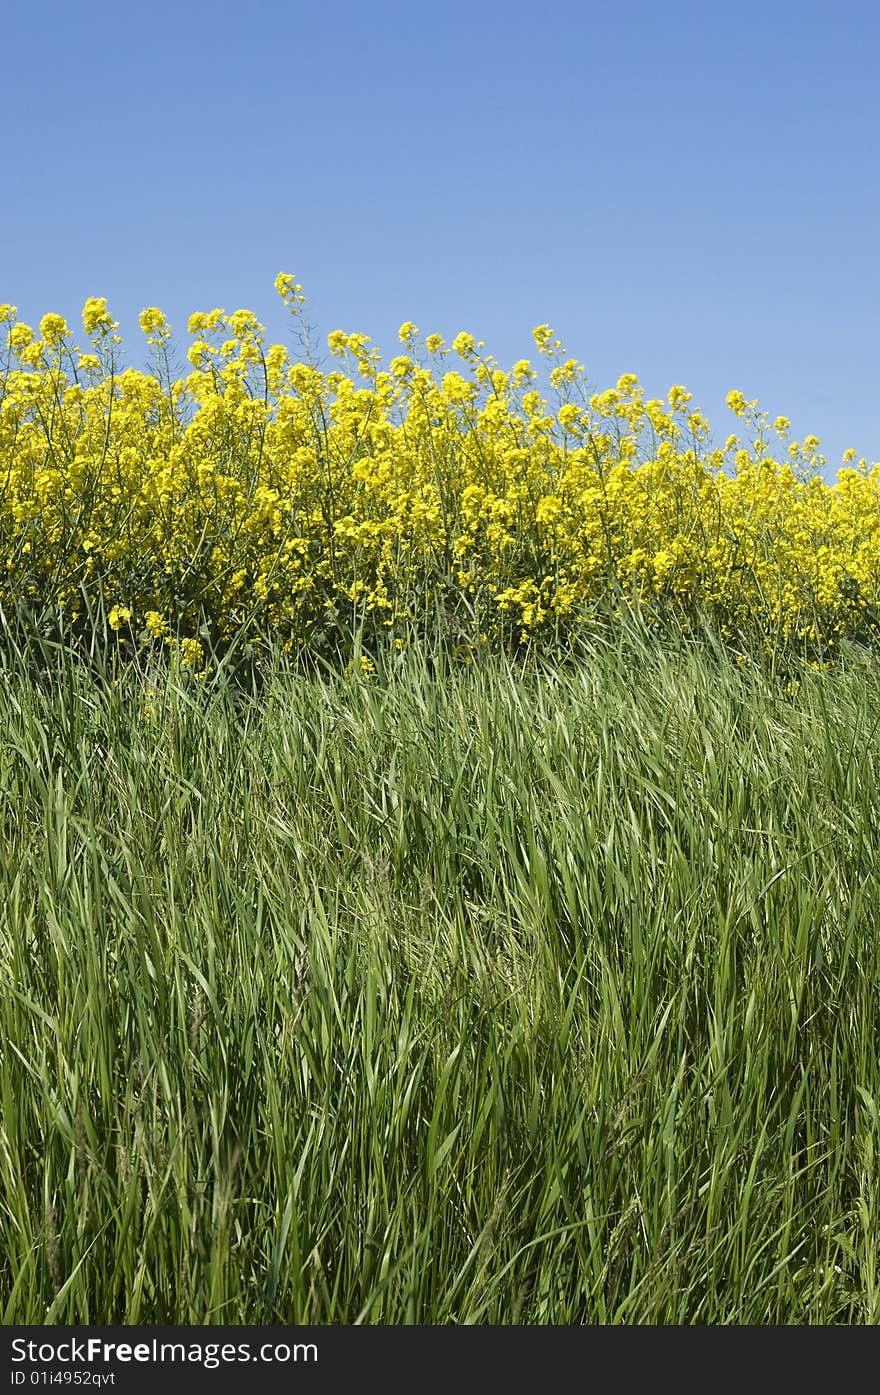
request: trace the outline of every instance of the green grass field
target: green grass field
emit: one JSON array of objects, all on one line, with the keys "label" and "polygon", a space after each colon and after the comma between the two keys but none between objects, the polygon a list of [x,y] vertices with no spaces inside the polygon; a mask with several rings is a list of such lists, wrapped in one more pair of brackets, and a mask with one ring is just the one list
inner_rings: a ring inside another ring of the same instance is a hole
[{"label": "green grass field", "polygon": [[870,1323],[880,1321],[880,1060],[880,670],[854,655],[832,671],[802,670],[799,686],[698,649],[620,640],[560,669],[491,659],[464,667],[405,656],[373,678],[278,672],[252,697],[210,678],[103,681],[70,664],[38,684],[14,663],[0,673],[0,939],[6,984],[0,997],[0,1315],[5,1323]]}]

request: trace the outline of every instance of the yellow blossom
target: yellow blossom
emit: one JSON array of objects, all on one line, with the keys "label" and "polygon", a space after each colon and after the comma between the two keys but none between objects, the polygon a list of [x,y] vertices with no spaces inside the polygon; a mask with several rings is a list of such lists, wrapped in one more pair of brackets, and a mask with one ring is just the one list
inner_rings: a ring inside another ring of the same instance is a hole
[{"label": "yellow blossom", "polygon": [[543,324],[534,328],[532,332],[534,341],[539,352],[544,353],[548,352],[553,338],[553,332],[548,324]]},{"label": "yellow blossom", "polygon": [[22,322],[15,324],[8,334],[8,341],[11,347],[14,351],[19,352],[24,349],[34,341],[34,331],[30,326]]},{"label": "yellow blossom", "polygon": [[86,300],[82,314],[83,325],[87,334],[91,335],[95,333],[106,334],[116,329],[116,324],[108,313],[106,297],[93,297]]},{"label": "yellow blossom", "polygon": [[473,336],[465,332],[461,332],[452,340],[452,349],[461,357],[466,359],[472,356],[475,351],[475,341]]},{"label": "yellow blossom", "polygon": [[50,313],[42,317],[39,328],[41,336],[50,346],[54,347],[62,343],[69,333],[68,325],[62,316]]},{"label": "yellow blossom", "polygon": [[112,607],[108,614],[108,623],[111,629],[118,631],[122,626],[130,621],[132,613],[130,607],[122,606],[117,604]]}]

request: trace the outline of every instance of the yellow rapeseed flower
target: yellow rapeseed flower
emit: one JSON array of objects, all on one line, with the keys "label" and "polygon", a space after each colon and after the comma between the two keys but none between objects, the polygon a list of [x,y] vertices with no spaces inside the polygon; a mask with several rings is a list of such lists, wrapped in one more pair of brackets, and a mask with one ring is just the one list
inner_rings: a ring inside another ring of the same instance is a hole
[{"label": "yellow rapeseed flower", "polygon": [[30,345],[34,339],[34,330],[28,325],[21,322],[14,324],[8,335],[8,341],[10,346],[14,351],[19,353]]},{"label": "yellow rapeseed flower", "polygon": [[532,332],[534,341],[539,352],[546,353],[549,351],[553,337],[553,332],[549,325],[545,323],[534,328]]},{"label": "yellow rapeseed flower", "polygon": [[108,624],[112,630],[117,631],[131,620],[132,612],[129,607],[118,605],[114,605],[109,612],[108,617]]},{"label": "yellow rapeseed flower", "polygon": [[61,315],[50,313],[43,316],[40,322],[40,334],[43,340],[52,347],[57,347],[69,334],[68,326],[65,320]]},{"label": "yellow rapeseed flower", "polygon": [[105,297],[93,297],[86,300],[83,308],[82,319],[85,332],[89,335],[96,333],[107,334],[115,329],[116,325],[107,311],[107,302]]}]

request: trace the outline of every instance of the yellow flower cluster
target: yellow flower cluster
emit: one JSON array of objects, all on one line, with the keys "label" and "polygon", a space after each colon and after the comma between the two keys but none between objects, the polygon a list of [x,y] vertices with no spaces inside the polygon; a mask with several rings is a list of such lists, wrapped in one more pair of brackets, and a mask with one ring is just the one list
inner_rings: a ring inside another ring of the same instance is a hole
[{"label": "yellow flower cluster", "polygon": [[[539,367],[522,358],[506,372],[471,334],[459,333],[450,346],[407,321],[400,329],[401,353],[386,368],[367,335],[336,330],[328,336],[331,366],[290,358],[247,310],[201,312],[190,317],[189,374],[172,374],[169,325],[159,308],[145,308],[139,320],[153,356],[149,372],[122,365],[119,334],[103,299],[91,298],[82,311],[88,348],[76,348],[63,317],[47,313],[36,332],[0,305],[0,603],[6,616],[52,609],[74,633],[98,619],[124,644],[174,644],[185,664],[201,667],[205,642],[222,649],[248,624],[288,650],[334,645],[364,625],[398,634],[442,620],[469,632],[521,640],[555,637],[576,627],[605,603],[709,622],[728,639],[760,633],[768,643],[876,636],[880,622],[880,467],[847,456],[834,486],[823,481],[816,437],[792,443],[786,418],[770,420],[738,391],[727,398],[743,432],[718,445],[683,386],[649,401],[633,374],[598,394],[547,324],[534,329]],[[275,285],[294,317],[302,313],[302,287],[283,274]]]}]

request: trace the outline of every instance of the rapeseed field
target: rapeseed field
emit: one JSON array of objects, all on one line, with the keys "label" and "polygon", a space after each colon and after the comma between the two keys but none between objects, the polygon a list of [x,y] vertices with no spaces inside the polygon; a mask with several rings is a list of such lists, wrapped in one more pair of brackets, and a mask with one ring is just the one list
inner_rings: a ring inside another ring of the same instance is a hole
[{"label": "rapeseed field", "polygon": [[791,647],[825,659],[845,640],[873,641],[880,622],[880,467],[848,455],[834,485],[825,481],[817,437],[791,441],[785,417],[772,422],[737,390],[727,396],[737,430],[715,443],[705,417],[681,385],[650,401],[633,374],[598,392],[547,324],[534,329],[534,356],[504,368],[466,331],[447,344],[407,323],[400,327],[401,352],[386,366],[364,333],[330,332],[323,368],[308,345],[300,284],[282,273],[275,284],[299,328],[303,351],[293,360],[248,311],[193,313],[185,372],[176,370],[172,331],[158,307],[139,316],[152,362],[148,371],[124,366],[122,338],[103,298],[87,299],[82,313],[84,352],[59,314],[46,314],[35,332],[7,305],[0,307],[6,342],[0,377],[0,603],[10,622],[71,637],[97,634],[128,652],[171,648],[197,671],[248,633],[250,645],[290,653],[338,653],[357,631],[369,649],[440,632],[463,647],[559,646],[603,612],[638,611],[648,622],[710,628],[727,645],[770,653]]}]

